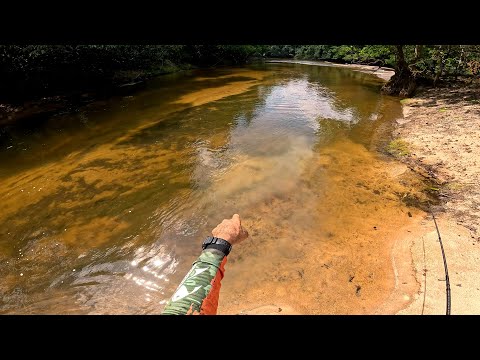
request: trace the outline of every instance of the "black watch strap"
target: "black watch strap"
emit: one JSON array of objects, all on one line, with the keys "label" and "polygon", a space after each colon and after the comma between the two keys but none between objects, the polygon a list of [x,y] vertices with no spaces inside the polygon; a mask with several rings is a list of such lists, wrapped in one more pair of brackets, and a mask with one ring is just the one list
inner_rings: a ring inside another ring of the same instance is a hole
[{"label": "black watch strap", "polygon": [[227,256],[230,252],[232,248],[232,245],[227,241],[223,239],[216,237],[208,236],[204,241],[202,244],[202,248],[203,250],[213,248],[211,249],[216,249],[222,252]]}]

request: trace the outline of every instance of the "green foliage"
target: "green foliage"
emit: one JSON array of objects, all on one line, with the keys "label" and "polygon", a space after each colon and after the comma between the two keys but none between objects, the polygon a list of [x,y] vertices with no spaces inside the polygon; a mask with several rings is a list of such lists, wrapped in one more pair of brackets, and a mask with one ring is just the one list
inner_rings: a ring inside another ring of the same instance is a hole
[{"label": "green foliage", "polygon": [[346,63],[355,63],[372,64],[386,66],[393,66],[394,62],[393,52],[389,46],[381,45],[308,45],[298,46],[294,57],[299,59],[320,60],[325,60]]},{"label": "green foliage", "polygon": [[249,57],[256,53],[256,48],[252,45],[217,45],[219,58],[224,60],[233,62],[234,64],[238,64],[245,63]]},{"label": "green foliage", "polygon": [[14,97],[28,98],[37,95],[48,95],[72,89],[87,89],[110,85],[114,79],[114,75],[119,71],[134,70],[147,70],[155,68],[167,68],[182,62],[185,53],[183,45],[40,45],[0,45],[0,95]]},{"label": "green foliage", "polygon": [[401,139],[395,139],[390,142],[387,147],[387,152],[394,156],[405,156],[410,154],[409,144],[405,141]]},{"label": "green foliage", "polygon": [[[0,45],[0,98],[11,97],[24,98],[56,94],[75,89],[95,89],[124,81],[130,76],[132,81],[190,66],[204,66],[235,65],[244,63],[250,58],[274,57],[332,61],[343,63],[356,63],[395,67],[396,63],[395,47],[388,45]],[[480,45],[404,45],[403,49],[406,61],[415,77],[435,83],[460,76],[475,77],[480,76]]]},{"label": "green foliage", "polygon": [[288,58],[292,58],[295,56],[296,50],[296,46],[292,45],[269,45],[271,46],[267,46],[264,50],[264,53],[266,57]]},{"label": "green foliage", "polygon": [[[404,47],[406,59],[415,75],[417,77],[429,79],[439,78],[448,79],[452,77],[465,76],[478,76],[480,73],[480,45],[425,45],[421,46],[408,45]],[[416,57],[414,49],[420,47],[422,51],[420,55]]]},{"label": "green foliage", "polygon": [[250,57],[255,55],[262,56],[259,52],[267,50],[251,45],[0,45],[0,97],[11,99],[24,99],[38,96],[51,95],[67,91],[80,89],[87,90],[111,85],[118,81],[135,81],[150,76],[173,71],[179,68],[188,68],[190,64],[201,66],[211,66],[225,64],[242,64]]},{"label": "green foliage", "polygon": [[[480,76],[480,45],[405,45],[403,48],[406,60],[415,76],[414,77],[433,80],[437,78],[445,78],[463,76]],[[299,45],[295,46],[287,45],[269,45],[264,52],[267,57],[292,57],[291,49],[294,49],[294,57],[298,59],[315,60],[323,60],[344,63],[356,63],[381,66],[396,67],[395,46],[387,45]]]},{"label": "green foliage", "polygon": [[385,66],[394,67],[395,61],[394,54],[390,46],[380,45],[367,45],[362,47],[359,54],[360,61],[367,63],[375,63],[379,65]]}]

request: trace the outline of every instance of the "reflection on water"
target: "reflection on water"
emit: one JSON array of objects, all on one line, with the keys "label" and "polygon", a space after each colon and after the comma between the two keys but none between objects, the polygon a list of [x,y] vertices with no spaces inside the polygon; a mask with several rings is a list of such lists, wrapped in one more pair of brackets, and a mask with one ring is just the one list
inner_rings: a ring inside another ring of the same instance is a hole
[{"label": "reflection on water", "polygon": [[0,136],[0,196],[3,202],[0,212],[0,313],[159,313],[199,252],[201,241],[218,222],[236,212],[241,214],[252,238],[235,249],[230,257],[220,301],[219,313],[238,313],[256,307],[279,305],[299,313],[368,313],[388,295],[392,280],[388,254],[390,233],[409,219],[401,196],[419,196],[417,180],[406,175],[392,177],[393,166],[374,153],[382,133],[401,112],[397,101],[379,94],[380,81],[369,75],[345,69],[288,64],[272,64],[242,68],[190,72],[162,77],[127,93],[49,117],[26,120],[2,129]]}]

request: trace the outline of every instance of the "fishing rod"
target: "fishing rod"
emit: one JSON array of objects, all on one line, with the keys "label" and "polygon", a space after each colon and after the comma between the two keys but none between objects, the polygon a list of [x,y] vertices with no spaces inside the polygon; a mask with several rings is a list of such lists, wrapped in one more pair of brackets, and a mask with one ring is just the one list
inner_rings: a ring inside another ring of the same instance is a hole
[{"label": "fishing rod", "polygon": [[437,222],[430,203],[429,204],[429,208],[434,221],[440,244],[441,248],[444,266],[445,273],[446,289],[446,315],[450,315],[451,311],[451,293],[449,277],[447,263],[443,245]]}]

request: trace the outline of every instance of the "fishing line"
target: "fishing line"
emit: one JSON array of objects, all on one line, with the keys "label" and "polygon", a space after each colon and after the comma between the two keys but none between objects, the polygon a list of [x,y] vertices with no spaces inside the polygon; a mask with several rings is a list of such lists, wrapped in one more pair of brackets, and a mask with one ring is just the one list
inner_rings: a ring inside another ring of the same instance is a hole
[{"label": "fishing line", "polygon": [[424,275],[424,290],[423,299],[422,310],[421,315],[424,315],[424,311],[426,298],[427,284],[427,269],[426,262],[425,243],[425,238],[423,235],[422,237],[423,251]]},{"label": "fishing line", "polygon": [[447,263],[443,245],[437,222],[430,203],[429,204],[429,208],[433,218],[438,236],[441,248],[444,266],[445,273],[446,289],[446,315],[450,315],[451,309],[451,293],[449,277]]}]

